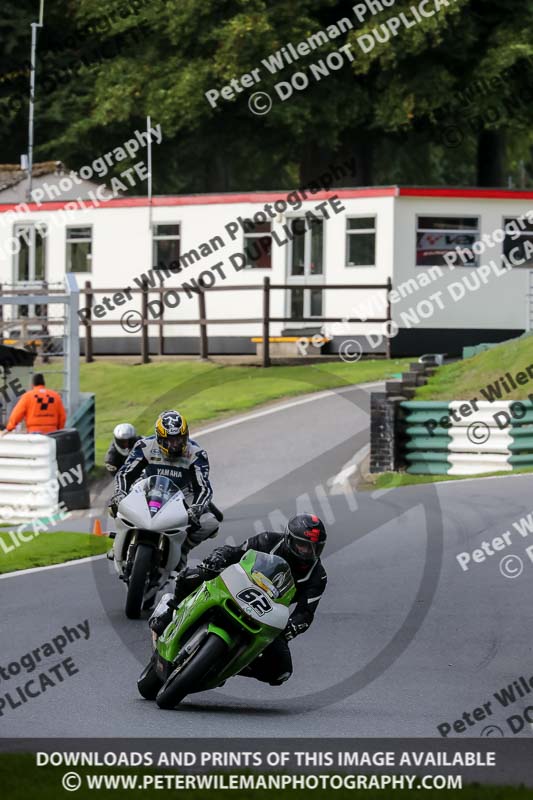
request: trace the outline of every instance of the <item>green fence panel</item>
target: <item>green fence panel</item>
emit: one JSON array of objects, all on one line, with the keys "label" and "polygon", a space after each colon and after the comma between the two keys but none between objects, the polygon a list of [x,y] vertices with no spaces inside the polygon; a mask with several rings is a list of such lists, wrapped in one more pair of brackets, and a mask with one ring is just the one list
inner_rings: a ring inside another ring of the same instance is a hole
[{"label": "green fence panel", "polygon": [[95,395],[88,393],[82,393],[80,406],[71,416],[68,421],[69,426],[74,427],[78,430],[80,435],[85,462],[85,466],[88,473],[95,465]]}]

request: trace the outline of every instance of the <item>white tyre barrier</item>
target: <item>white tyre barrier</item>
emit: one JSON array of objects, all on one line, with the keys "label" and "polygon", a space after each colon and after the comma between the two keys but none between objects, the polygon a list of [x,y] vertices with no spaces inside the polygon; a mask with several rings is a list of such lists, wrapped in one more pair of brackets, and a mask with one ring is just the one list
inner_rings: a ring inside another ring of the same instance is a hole
[{"label": "white tyre barrier", "polygon": [[56,443],[52,437],[35,434],[8,434],[0,439],[0,522],[5,523],[30,521],[41,518],[49,518],[59,511],[59,484],[57,478]]}]

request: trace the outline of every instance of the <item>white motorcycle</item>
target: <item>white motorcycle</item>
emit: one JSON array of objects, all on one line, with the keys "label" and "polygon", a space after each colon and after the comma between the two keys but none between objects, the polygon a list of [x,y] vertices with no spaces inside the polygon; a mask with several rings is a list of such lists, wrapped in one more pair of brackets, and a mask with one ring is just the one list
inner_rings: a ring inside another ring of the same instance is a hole
[{"label": "white motorcycle", "polygon": [[182,490],[170,479],[164,476],[152,476],[137,482],[118,506],[116,520],[117,528],[113,543],[113,557],[116,571],[127,586],[127,595],[125,609],[126,616],[132,619],[139,618],[142,610],[152,608],[157,592],[165,586],[180,560],[182,545],[187,535],[188,518],[187,507]]}]

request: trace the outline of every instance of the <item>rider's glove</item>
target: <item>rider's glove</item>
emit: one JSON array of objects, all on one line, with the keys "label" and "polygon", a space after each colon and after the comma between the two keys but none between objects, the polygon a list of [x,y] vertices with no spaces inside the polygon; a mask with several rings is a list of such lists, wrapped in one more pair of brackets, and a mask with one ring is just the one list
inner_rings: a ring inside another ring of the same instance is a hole
[{"label": "rider's glove", "polygon": [[117,491],[111,498],[109,502],[109,512],[112,517],[115,518],[118,510],[118,506],[127,494],[122,491]]},{"label": "rider's glove", "polygon": [[293,639],[297,636],[304,632],[309,627],[308,623],[298,623],[290,621],[289,622],[285,629],[284,634],[286,640],[289,641]]},{"label": "rider's glove", "polygon": [[227,565],[226,560],[223,555],[218,551],[216,550],[204,559],[201,565],[205,570],[219,574]]},{"label": "rider's glove", "polygon": [[200,527],[200,518],[202,514],[202,510],[200,506],[194,505],[188,509],[188,513],[189,523],[196,526]]}]

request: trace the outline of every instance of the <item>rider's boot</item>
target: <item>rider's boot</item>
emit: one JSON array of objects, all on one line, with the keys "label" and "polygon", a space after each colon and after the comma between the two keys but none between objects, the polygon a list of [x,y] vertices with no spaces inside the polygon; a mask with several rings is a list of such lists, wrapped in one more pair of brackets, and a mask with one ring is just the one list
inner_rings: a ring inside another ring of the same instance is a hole
[{"label": "rider's boot", "polygon": [[162,613],[158,613],[159,609],[159,605],[155,612],[148,621],[150,629],[155,632],[157,636],[160,636],[164,631],[171,621],[173,616],[174,610],[180,605],[170,593],[161,599],[166,599],[166,608]]},{"label": "rider's boot", "polygon": [[180,559],[176,567],[176,572],[181,572],[186,567],[188,555],[194,545],[190,542],[189,538],[186,538],[183,543],[181,549],[181,554]]},{"label": "rider's boot", "polygon": [[175,585],[174,596],[168,599],[166,611],[156,617],[152,616],[149,621],[150,628],[158,635],[162,633],[168,625],[172,619],[173,613],[178,607],[181,602],[202,583],[203,578],[198,570],[186,569],[177,575]]}]

